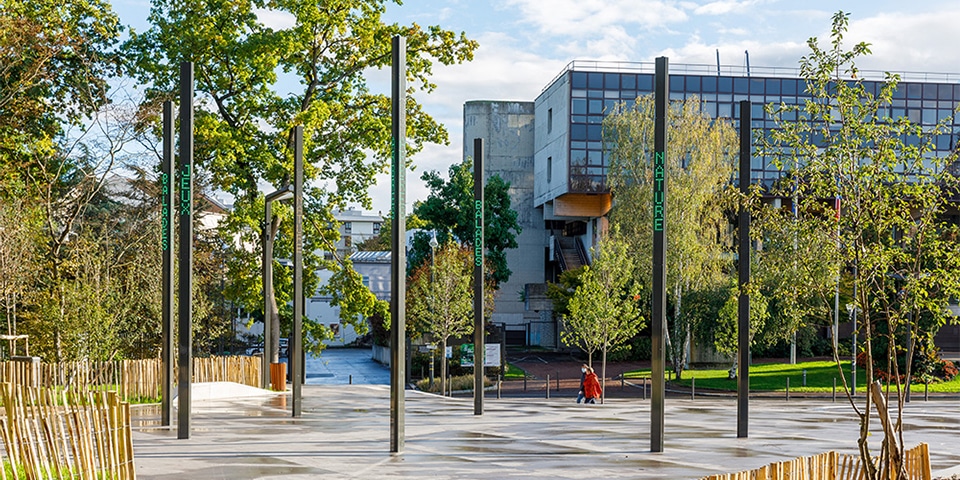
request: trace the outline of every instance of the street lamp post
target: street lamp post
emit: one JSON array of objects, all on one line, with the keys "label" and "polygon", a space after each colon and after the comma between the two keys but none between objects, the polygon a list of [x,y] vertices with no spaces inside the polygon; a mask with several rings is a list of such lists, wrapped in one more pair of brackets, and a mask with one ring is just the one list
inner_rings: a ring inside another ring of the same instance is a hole
[{"label": "street lamp post", "polygon": [[[435,248],[439,245],[436,237],[436,233],[434,230],[429,245],[431,248],[431,291],[434,287],[435,277]],[[430,348],[429,386],[432,388],[434,381],[434,349]],[[433,309],[431,301],[431,309]]]},{"label": "street lamp post", "polygon": [[292,185],[287,186],[265,196],[265,208],[264,227],[262,240],[263,244],[263,260],[262,279],[264,303],[264,333],[261,383],[263,388],[267,388],[271,385],[270,369],[271,363],[279,362],[279,322],[275,322],[273,318],[273,303],[270,299],[273,295],[273,233],[271,228],[272,216],[271,202],[293,198],[294,194]]}]

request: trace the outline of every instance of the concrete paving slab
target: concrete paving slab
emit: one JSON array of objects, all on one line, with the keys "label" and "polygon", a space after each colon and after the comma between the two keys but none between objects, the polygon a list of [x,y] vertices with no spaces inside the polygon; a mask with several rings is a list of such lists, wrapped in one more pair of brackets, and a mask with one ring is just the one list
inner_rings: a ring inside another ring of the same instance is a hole
[{"label": "concrete paving slab", "polygon": [[[681,479],[754,468],[772,462],[832,450],[855,453],[858,424],[849,405],[819,400],[790,401],[760,400],[751,401],[750,439],[736,439],[736,402],[728,399],[693,400],[667,399],[665,453],[649,453],[649,400],[613,399],[604,405],[577,405],[572,399],[486,398],[484,416],[473,415],[473,398],[447,398],[408,390],[404,453],[389,454],[389,387],[378,385],[306,386],[303,390],[303,417],[291,419],[288,394],[194,402],[191,438],[178,441],[175,429],[158,427],[159,413],[155,407],[139,407],[135,412],[134,444],[138,477],[142,479],[405,478],[539,478],[562,479],[605,478]],[[957,407],[952,401],[931,401],[908,404],[903,437],[910,446],[922,441],[930,444],[934,471],[960,465]],[[880,432],[873,433],[875,448],[879,448]]]}]

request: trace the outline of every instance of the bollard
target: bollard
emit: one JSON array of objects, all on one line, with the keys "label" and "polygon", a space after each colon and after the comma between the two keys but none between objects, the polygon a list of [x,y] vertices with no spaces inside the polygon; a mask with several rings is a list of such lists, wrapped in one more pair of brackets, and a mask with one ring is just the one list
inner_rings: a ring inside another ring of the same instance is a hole
[{"label": "bollard", "polygon": [[807,373],[805,369],[803,369],[802,372],[802,387],[806,387],[806,381]]},{"label": "bollard", "polygon": [[924,384],[924,401],[928,401],[928,384],[926,381]]},{"label": "bollard", "polygon": [[836,377],[834,377],[833,380],[832,400],[835,404],[836,400]]},{"label": "bollard", "polygon": [[348,381],[350,385],[354,384],[352,382],[352,374],[350,374],[348,380]]},{"label": "bollard", "polygon": [[550,378],[549,374],[546,375],[545,388],[545,398],[548,399],[550,398]]},{"label": "bollard", "polygon": [[502,385],[503,381],[502,380],[502,376],[498,379],[497,388],[497,399],[501,399],[502,391]]},{"label": "bollard", "polygon": [[642,381],[642,385],[643,389],[642,394],[642,399],[646,401],[647,395],[647,379],[643,377]]},{"label": "bollard", "polygon": [[691,400],[694,400],[695,398],[695,377],[692,377],[691,380]]},{"label": "bollard", "polygon": [[790,397],[789,391],[790,387],[790,380],[788,376],[786,379],[786,401],[789,401]]}]

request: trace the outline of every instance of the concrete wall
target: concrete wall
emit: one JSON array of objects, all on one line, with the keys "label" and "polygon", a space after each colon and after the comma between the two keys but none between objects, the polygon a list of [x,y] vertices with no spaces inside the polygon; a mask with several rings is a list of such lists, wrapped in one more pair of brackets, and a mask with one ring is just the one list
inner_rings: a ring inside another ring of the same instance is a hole
[{"label": "concrete wall", "polygon": [[525,322],[525,317],[538,318],[535,313],[526,311],[521,296],[525,283],[542,283],[544,279],[544,257],[547,244],[547,235],[544,229],[542,211],[534,207],[533,200],[534,178],[534,102],[486,101],[469,101],[464,106],[464,158],[473,156],[473,138],[484,139],[485,170],[484,174],[485,180],[495,173],[510,184],[511,207],[518,212],[518,222],[523,231],[517,238],[518,248],[507,251],[507,261],[512,273],[510,280],[502,285],[498,294],[492,320],[497,323],[519,324]]},{"label": "concrete wall", "polygon": [[[570,115],[569,111],[570,97],[569,74],[564,74],[535,100],[535,113],[537,120],[535,131],[534,172],[535,176],[534,193],[534,206],[538,207],[569,191],[569,135]],[[548,182],[548,169],[552,158],[552,171]],[[552,116],[552,124],[547,121]]]}]

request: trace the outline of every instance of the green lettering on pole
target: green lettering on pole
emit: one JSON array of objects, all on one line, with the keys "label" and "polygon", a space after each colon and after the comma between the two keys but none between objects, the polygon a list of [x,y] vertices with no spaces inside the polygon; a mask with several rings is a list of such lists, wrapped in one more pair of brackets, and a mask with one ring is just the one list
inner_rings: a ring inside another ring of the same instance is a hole
[{"label": "green lettering on pole", "polygon": [[665,175],[664,152],[655,152],[653,165],[654,171],[654,193],[653,226],[655,231],[663,231],[664,227],[665,202],[664,183]]},{"label": "green lettering on pole", "polygon": [[475,265],[477,266],[481,266],[483,261],[483,203],[479,200],[475,200],[475,207]]},{"label": "green lettering on pole", "polygon": [[182,169],[180,173],[180,208],[179,213],[181,216],[190,214],[192,205],[191,184],[191,172],[189,163],[182,166]]},{"label": "green lettering on pole", "polygon": [[171,214],[170,210],[170,206],[167,202],[168,196],[171,186],[169,176],[165,173],[161,175],[161,229],[161,238],[162,250],[165,251],[169,250],[170,246],[170,239],[168,235]]}]

